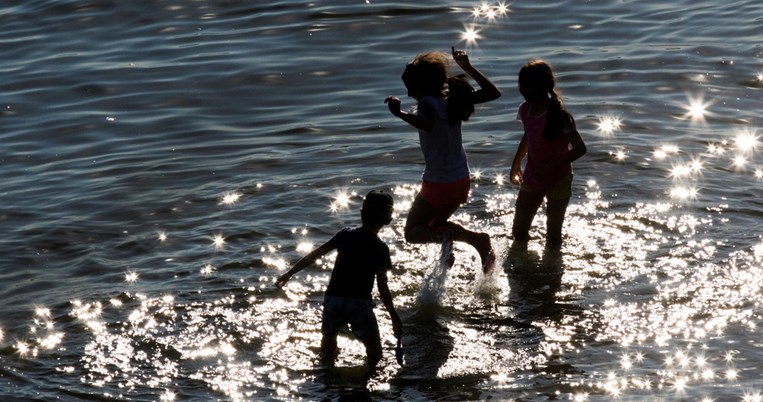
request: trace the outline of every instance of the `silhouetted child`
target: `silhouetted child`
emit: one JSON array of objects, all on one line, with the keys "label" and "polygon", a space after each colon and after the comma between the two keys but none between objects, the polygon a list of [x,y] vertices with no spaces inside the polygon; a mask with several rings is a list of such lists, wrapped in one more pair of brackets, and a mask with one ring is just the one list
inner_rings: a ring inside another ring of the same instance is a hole
[{"label": "silhouetted child", "polygon": [[[524,132],[513,161],[510,176],[511,182],[521,186],[516,203],[512,232],[515,241],[525,242],[529,240],[529,229],[540,206],[545,198],[547,219],[546,236],[546,247],[556,249],[562,248],[562,229],[567,207],[571,196],[572,174],[572,162],[584,155],[587,150],[571,115],[565,108],[561,98],[555,88],[556,81],[551,65],[541,60],[531,60],[520,69],[518,80],[519,90],[525,100],[519,107],[518,119],[522,121]],[[523,172],[522,161],[526,156],[527,160]]]},{"label": "silhouetted child", "polygon": [[362,226],[342,229],[325,243],[295,263],[290,270],[277,279],[276,286],[282,288],[292,276],[333,250],[337,249],[337,255],[323,303],[321,357],[325,362],[332,363],[338,353],[337,344],[337,333],[349,323],[352,332],[365,346],[369,366],[374,367],[382,358],[382,348],[378,324],[373,310],[372,289],[376,280],[380,297],[391,318],[394,334],[399,339],[401,335],[402,323],[394,307],[387,280],[387,270],[392,268],[389,248],[378,236],[378,232],[392,220],[393,206],[393,199],[389,194],[375,190],[366,194],[361,211]]},{"label": "silhouetted child", "polygon": [[490,80],[472,66],[465,52],[452,48],[452,57],[465,73],[474,79],[481,88],[474,90],[463,75],[448,77],[449,63],[447,54],[442,52],[431,52],[420,54],[405,67],[401,77],[410,96],[417,101],[416,111],[412,113],[402,112],[400,99],[390,96],[385,99],[390,112],[418,130],[420,144],[425,160],[425,167],[420,191],[415,198],[408,215],[405,227],[405,240],[412,243],[426,243],[452,240],[468,243],[478,251],[484,272],[491,270],[495,259],[489,234],[470,231],[449,220],[462,203],[466,203],[470,189],[470,174],[466,153],[462,144],[462,121],[466,121],[474,111],[474,105],[496,99],[500,96],[500,92]]}]

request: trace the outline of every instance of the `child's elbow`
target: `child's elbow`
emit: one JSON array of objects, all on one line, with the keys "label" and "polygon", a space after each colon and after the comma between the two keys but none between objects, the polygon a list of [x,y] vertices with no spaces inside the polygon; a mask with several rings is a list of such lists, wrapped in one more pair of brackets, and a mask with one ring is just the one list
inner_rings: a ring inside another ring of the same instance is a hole
[{"label": "child's elbow", "polygon": [[497,99],[500,98],[502,94],[500,90],[496,88],[489,94],[489,101],[492,101]]}]

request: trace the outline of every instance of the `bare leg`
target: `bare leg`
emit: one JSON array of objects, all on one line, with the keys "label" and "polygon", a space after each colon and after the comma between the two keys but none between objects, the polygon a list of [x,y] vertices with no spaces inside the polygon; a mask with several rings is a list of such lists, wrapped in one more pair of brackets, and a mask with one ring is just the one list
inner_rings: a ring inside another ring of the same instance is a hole
[{"label": "bare leg", "polygon": [[367,362],[369,367],[375,367],[382,358],[382,347],[380,338],[376,337],[375,339],[367,339],[362,341],[366,349],[367,357]]},{"label": "bare leg", "polygon": [[336,358],[338,354],[337,339],[337,334],[330,335],[324,334],[321,341],[320,354],[320,361],[326,364],[333,365]]},{"label": "bare leg", "polygon": [[492,248],[490,237],[487,233],[476,232],[470,231],[459,225],[448,220],[458,207],[445,211],[439,210],[417,195],[409,212],[405,229],[405,240],[412,243],[423,243],[440,242],[449,238],[455,241],[464,242],[475,248],[478,252],[482,261],[483,268],[487,271],[495,258]]},{"label": "bare leg", "polygon": [[439,241],[437,234],[430,224],[434,221],[441,219],[439,211],[425,200],[418,194],[414,200],[410,210],[408,214],[404,231],[406,241],[412,243],[418,244],[435,242]]},{"label": "bare leg", "polygon": [[544,198],[544,192],[539,192],[520,191],[517,200],[515,208],[515,214],[512,229],[512,234],[515,241],[525,242],[529,240],[529,231],[535,216]]},{"label": "bare leg", "polygon": [[551,199],[547,200],[547,224],[546,247],[553,249],[560,249],[562,245],[562,230],[567,207],[569,203],[569,198],[564,199]]},{"label": "bare leg", "polygon": [[452,234],[452,240],[466,243],[474,247],[480,256],[484,272],[488,272],[492,269],[492,265],[495,259],[495,255],[493,251],[490,236],[486,233],[471,231],[453,222],[447,222],[439,227],[440,230],[446,230]]}]

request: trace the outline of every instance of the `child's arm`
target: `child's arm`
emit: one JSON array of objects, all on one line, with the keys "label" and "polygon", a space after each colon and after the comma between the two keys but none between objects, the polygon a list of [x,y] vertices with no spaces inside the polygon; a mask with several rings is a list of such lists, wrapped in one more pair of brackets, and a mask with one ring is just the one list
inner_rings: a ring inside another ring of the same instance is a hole
[{"label": "child's arm", "polygon": [[388,286],[387,277],[387,271],[380,267],[376,272],[377,285],[380,297],[384,305],[390,316],[392,323],[394,335],[399,338],[402,334],[402,323],[394,307],[392,296]]},{"label": "child's arm", "polygon": [[573,162],[583,156],[588,151],[579,133],[575,128],[573,131],[569,133],[569,150],[565,156],[556,160],[547,163],[539,168],[534,177],[542,177],[555,170],[559,167]]},{"label": "child's arm", "polygon": [[275,285],[281,289],[288,281],[291,277],[313,263],[320,258],[331,251],[335,248],[330,242],[327,242],[303,257],[292,266],[290,270],[283,274],[276,280]]},{"label": "child's arm", "polygon": [[587,153],[587,148],[584,142],[577,129],[570,133],[570,145],[571,147],[566,159],[571,163],[581,157]]},{"label": "child's arm", "polygon": [[465,51],[461,50],[457,50],[452,46],[452,55],[457,64],[461,67],[463,71],[475,80],[480,87],[480,89],[473,91],[473,104],[483,103],[494,100],[501,96],[501,92],[490,80],[474,67],[471,64]]},{"label": "child's arm", "polygon": [[427,119],[423,116],[432,116],[429,112],[428,107],[423,104],[419,104],[419,114],[417,115],[401,111],[401,102],[399,98],[393,96],[389,96],[385,100],[391,113],[417,129],[427,132],[431,131],[433,127],[433,119]]},{"label": "child's arm", "polygon": [[513,160],[512,167],[510,173],[510,180],[512,184],[519,185],[522,183],[522,179],[521,162],[527,154],[528,150],[527,142],[527,138],[526,134],[523,136],[517,149],[517,151]]}]

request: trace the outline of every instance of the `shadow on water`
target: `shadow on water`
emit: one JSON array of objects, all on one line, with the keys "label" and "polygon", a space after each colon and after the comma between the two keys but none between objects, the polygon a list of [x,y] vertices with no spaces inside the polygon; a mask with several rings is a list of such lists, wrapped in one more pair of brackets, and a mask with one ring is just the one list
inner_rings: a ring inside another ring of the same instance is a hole
[{"label": "shadow on water", "polygon": [[515,242],[510,246],[504,267],[509,283],[509,305],[513,310],[518,321],[529,323],[542,319],[558,319],[563,313],[556,297],[557,293],[561,289],[563,273],[563,255],[561,251],[545,248],[541,256],[537,251],[527,249],[527,242]]},{"label": "shadow on water", "polygon": [[454,339],[448,328],[446,312],[440,306],[433,304],[421,304],[405,318],[403,342],[405,348],[404,358],[405,362],[402,368],[393,360],[386,362],[392,367],[384,367],[385,363],[370,372],[366,365],[347,367],[336,367],[320,366],[316,372],[316,385],[322,388],[318,393],[327,396],[321,401],[373,401],[379,396],[373,389],[373,384],[379,381],[386,382],[400,389],[413,385],[422,392],[427,393],[429,389],[436,390],[442,385],[438,377],[439,370],[448,360],[450,354],[454,347]]},{"label": "shadow on water", "polygon": [[404,338],[405,346],[405,357],[406,365],[403,374],[403,378],[422,379],[432,379],[437,378],[439,370],[447,361],[450,354],[454,347],[454,339],[449,330],[446,317],[442,314],[442,309],[432,305],[420,305],[413,315],[407,319]]},{"label": "shadow on water", "polygon": [[[573,328],[569,328],[569,323],[577,321],[573,318],[582,314],[578,305],[565,302],[560,294],[563,289],[564,255],[560,250],[546,248],[540,253],[535,250],[528,250],[526,242],[515,242],[510,246],[504,267],[509,283],[508,307],[513,317],[509,318],[515,327],[529,330],[524,337],[524,348],[535,349],[557,350],[553,345],[560,341],[548,336],[547,330],[554,332],[575,332]],[[580,370],[572,365],[563,355],[554,352],[546,354],[544,359],[535,361],[530,370],[536,374],[537,390],[542,393],[541,383],[548,380],[549,396],[562,385],[557,380],[567,375],[580,374]]]}]

